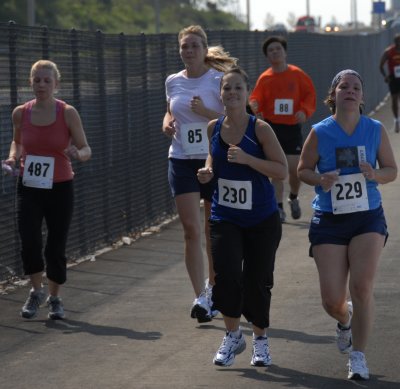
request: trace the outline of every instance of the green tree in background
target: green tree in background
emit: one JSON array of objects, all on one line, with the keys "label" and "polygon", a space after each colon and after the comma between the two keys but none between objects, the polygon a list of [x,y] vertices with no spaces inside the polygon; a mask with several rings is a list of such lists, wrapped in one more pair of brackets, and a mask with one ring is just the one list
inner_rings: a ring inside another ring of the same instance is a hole
[{"label": "green tree in background", "polygon": [[[159,32],[178,32],[182,27],[192,24],[199,24],[208,29],[233,29],[242,30],[246,28],[246,24],[235,15],[229,12],[229,0],[210,1],[204,0],[75,0],[35,0],[35,25],[40,26],[45,25],[51,28],[67,29],[74,28],[80,30],[100,30],[106,33],[120,33],[131,34],[156,32],[156,21],[159,20]],[[28,0],[1,0],[0,5],[0,22],[14,21],[18,24],[27,25],[27,6]],[[156,9],[160,12],[157,20]]]}]

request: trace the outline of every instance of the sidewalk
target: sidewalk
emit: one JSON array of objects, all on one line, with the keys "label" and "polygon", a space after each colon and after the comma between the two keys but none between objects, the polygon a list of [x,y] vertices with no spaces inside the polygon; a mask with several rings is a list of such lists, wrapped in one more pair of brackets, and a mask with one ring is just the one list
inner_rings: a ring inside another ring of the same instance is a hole
[{"label": "sidewalk", "polygon": [[[271,312],[270,342],[273,365],[268,368],[257,368],[250,366],[251,350],[251,327],[242,321],[248,348],[237,357],[234,365],[228,368],[215,367],[212,363],[212,358],[223,337],[224,328],[221,316],[202,326],[189,316],[193,295],[183,260],[183,238],[180,223],[175,221],[158,231],[142,238],[132,244],[98,255],[95,261],[87,261],[70,268],[68,281],[63,289],[67,321],[47,321],[47,309],[43,308],[36,319],[26,321],[18,315],[29,288],[25,286],[0,296],[0,388],[82,389],[201,388],[305,388],[312,389],[353,388],[374,388],[391,389],[400,388],[400,325],[399,206],[400,180],[381,187],[390,235],[380,266],[375,288],[376,308],[376,321],[367,351],[367,356],[371,377],[369,382],[347,381],[347,358],[337,351],[334,339],[336,323],[326,315],[321,307],[317,272],[313,260],[308,257],[308,222],[311,215],[310,202],[313,195],[312,189],[304,184],[300,199],[303,211],[300,221],[292,221],[288,215],[288,223],[283,225],[283,236],[277,257]],[[389,104],[385,104],[374,115],[391,130],[392,120]],[[400,135],[391,131],[390,136],[394,150],[400,157]]]}]

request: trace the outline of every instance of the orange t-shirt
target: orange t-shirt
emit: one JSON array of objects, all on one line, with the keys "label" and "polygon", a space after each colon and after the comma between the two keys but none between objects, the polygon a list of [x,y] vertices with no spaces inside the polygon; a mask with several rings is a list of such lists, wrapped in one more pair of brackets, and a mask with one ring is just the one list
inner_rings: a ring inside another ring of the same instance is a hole
[{"label": "orange t-shirt", "polygon": [[287,69],[282,72],[274,72],[270,67],[260,75],[253,91],[250,96],[250,101],[256,100],[258,104],[258,111],[264,119],[277,124],[293,125],[297,123],[295,116],[296,112],[303,111],[308,119],[315,111],[316,107],[316,92],[311,78],[301,69],[293,65],[288,65]]}]

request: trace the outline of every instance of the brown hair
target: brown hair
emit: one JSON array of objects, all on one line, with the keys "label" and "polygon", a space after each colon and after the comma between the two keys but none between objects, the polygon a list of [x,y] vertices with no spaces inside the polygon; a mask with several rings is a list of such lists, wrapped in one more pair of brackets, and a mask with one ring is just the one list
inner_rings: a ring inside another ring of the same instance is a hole
[{"label": "brown hair", "polygon": [[[334,98],[336,88],[344,76],[349,74],[357,77],[360,81],[362,88],[364,87],[364,83],[362,78],[359,73],[354,70],[350,69],[345,69],[336,74],[331,83],[331,85],[328,91],[328,95],[324,101],[324,104],[328,106],[332,113],[335,114],[336,112],[336,102]],[[362,102],[359,109],[360,113],[362,113],[364,108],[364,104]]]},{"label": "brown hair", "polygon": [[241,76],[246,85],[248,92],[250,89],[250,85],[249,78],[247,74],[241,67],[237,66],[233,66],[224,72],[224,74],[221,79],[221,88],[224,79],[226,75],[232,74],[237,74]]},{"label": "brown hair", "polygon": [[182,29],[178,35],[178,42],[180,42],[183,37],[190,34],[196,35],[201,38],[202,43],[204,48],[208,48],[207,55],[206,53],[205,63],[211,67],[219,71],[224,71],[228,69],[237,63],[237,58],[231,57],[229,53],[225,51],[222,46],[214,46],[208,47],[208,41],[207,36],[203,28],[199,25],[192,25]]},{"label": "brown hair", "polygon": [[276,42],[281,44],[286,52],[287,50],[287,42],[285,38],[281,36],[269,36],[264,42],[262,48],[262,50],[265,56],[267,56],[267,52],[268,46],[272,43]]}]

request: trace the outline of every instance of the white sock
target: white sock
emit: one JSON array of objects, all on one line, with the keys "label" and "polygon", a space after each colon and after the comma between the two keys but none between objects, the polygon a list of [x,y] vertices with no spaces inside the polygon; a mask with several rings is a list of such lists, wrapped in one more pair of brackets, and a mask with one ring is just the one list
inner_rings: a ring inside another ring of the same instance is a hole
[{"label": "white sock", "polygon": [[40,288],[35,289],[33,286],[30,291],[33,292],[39,292],[43,291],[43,285],[41,285]]},{"label": "white sock", "polygon": [[238,330],[234,331],[230,331],[230,335],[231,333],[233,337],[240,338],[241,334],[241,329],[239,328]]},{"label": "white sock", "polygon": [[253,339],[256,339],[260,336],[264,338],[267,338],[267,334],[265,333],[262,335],[256,335],[253,331]]},{"label": "white sock", "polygon": [[343,324],[339,322],[339,323],[342,328],[343,329],[347,329],[351,328],[351,318],[349,314],[349,318],[348,321],[344,324]]}]

